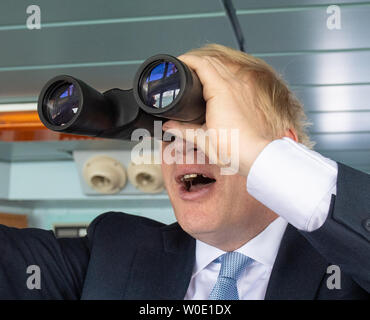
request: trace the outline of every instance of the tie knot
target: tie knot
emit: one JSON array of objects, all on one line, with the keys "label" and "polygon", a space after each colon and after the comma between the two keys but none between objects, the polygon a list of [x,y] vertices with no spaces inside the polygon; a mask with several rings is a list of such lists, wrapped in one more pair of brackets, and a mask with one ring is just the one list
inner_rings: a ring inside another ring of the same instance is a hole
[{"label": "tie knot", "polygon": [[219,260],[221,263],[221,267],[220,271],[219,276],[229,278],[236,280],[240,277],[242,273],[245,269],[252,261],[252,259],[238,252],[227,252],[220,257]]}]

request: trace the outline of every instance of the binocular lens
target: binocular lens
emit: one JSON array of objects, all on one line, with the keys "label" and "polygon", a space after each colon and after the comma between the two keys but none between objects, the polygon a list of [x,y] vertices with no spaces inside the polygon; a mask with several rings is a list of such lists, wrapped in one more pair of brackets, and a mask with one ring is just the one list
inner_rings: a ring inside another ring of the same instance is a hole
[{"label": "binocular lens", "polygon": [[145,105],[155,108],[165,108],[173,102],[180,91],[181,82],[179,73],[174,63],[170,62],[161,62],[149,67],[143,74],[141,78],[141,82],[139,85],[141,97]]},{"label": "binocular lens", "polygon": [[49,80],[42,89],[38,101],[38,112],[40,119],[45,126],[53,131],[104,138],[130,140],[136,129],[145,129],[155,136],[155,121],[167,121],[167,119],[196,123],[204,123],[206,107],[202,94],[202,86],[195,72],[190,69],[181,61],[170,55],[160,54],[147,59],[137,70],[133,83],[132,89],[122,90],[115,88],[102,93],[87,84],[81,80],[68,75],[59,75]]},{"label": "binocular lens", "polygon": [[44,110],[47,117],[51,124],[58,126],[63,126],[72,120],[78,111],[80,104],[80,97],[79,90],[71,83],[67,82],[63,82],[55,87],[48,95],[45,100],[45,105]]}]

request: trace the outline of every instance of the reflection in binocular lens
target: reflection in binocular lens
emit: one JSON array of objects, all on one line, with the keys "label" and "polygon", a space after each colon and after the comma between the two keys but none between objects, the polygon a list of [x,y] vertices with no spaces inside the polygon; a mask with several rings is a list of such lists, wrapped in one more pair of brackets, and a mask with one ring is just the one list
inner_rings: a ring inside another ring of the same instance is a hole
[{"label": "reflection in binocular lens", "polygon": [[168,62],[163,62],[156,65],[152,68],[145,72],[142,78],[140,85],[141,96],[145,104],[151,107],[158,108],[163,108],[169,105],[174,101],[180,90],[180,78],[179,73],[174,63]]},{"label": "reflection in binocular lens", "polygon": [[80,104],[79,92],[73,84],[69,83],[63,83],[54,89],[50,94],[46,102],[46,114],[49,120],[53,125],[62,126],[71,121],[77,112]]}]

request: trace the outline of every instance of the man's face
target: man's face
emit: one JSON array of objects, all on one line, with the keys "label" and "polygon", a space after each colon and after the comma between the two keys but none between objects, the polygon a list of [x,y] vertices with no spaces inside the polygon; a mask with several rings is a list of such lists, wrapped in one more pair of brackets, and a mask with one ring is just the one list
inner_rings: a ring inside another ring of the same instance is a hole
[{"label": "man's face", "polygon": [[[205,156],[206,164],[170,164],[162,163],[162,170],[166,188],[178,222],[184,231],[196,238],[218,235],[221,237],[226,237],[246,228],[254,215],[258,214],[258,206],[262,205],[249,195],[246,190],[246,177],[237,174],[231,175],[221,175],[220,169],[217,165],[208,163],[208,159]],[[197,160],[197,150],[193,147],[187,148],[185,142],[182,151],[176,148],[174,152],[178,152],[185,162],[186,153],[194,153],[194,159]],[[162,146],[163,150],[168,146],[169,142],[163,142]],[[196,174],[191,183],[186,181],[186,177],[190,179]],[[175,158],[179,159],[179,155]]]},{"label": "man's face", "polygon": [[[205,164],[182,164],[177,163],[169,164],[162,162],[162,170],[166,188],[178,222],[184,231],[196,238],[213,245],[220,246],[227,242],[232,242],[234,237],[236,242],[243,240],[247,241],[262,230],[278,216],[248,194],[246,187],[246,177],[237,174],[231,175],[221,175],[220,167],[214,164],[209,164],[208,158],[203,155],[206,159]],[[175,159],[182,158],[183,163],[187,163],[187,154],[194,153],[188,158],[195,159],[194,163],[197,163],[197,154],[200,150],[196,150],[193,145],[188,145],[184,142],[173,152],[179,152]],[[224,63],[231,72],[244,81],[246,76],[239,73],[240,67],[229,63]],[[189,189],[189,183],[185,182],[186,178],[196,174]],[[163,142],[162,150],[163,152],[170,142]],[[234,251],[235,247],[230,249]]]}]

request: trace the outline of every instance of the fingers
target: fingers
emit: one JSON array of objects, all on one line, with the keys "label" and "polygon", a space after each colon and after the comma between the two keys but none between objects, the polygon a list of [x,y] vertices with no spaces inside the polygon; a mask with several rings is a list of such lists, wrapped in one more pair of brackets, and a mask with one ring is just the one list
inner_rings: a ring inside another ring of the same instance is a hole
[{"label": "fingers", "polygon": [[166,131],[170,129],[178,129],[181,131],[187,129],[192,129],[196,130],[197,129],[202,128],[202,125],[190,123],[186,123],[178,121],[173,120],[169,120],[164,123],[163,126],[162,125],[164,131]]},{"label": "fingers", "polygon": [[203,95],[205,100],[207,101],[212,98],[215,93],[225,88],[225,80],[223,76],[226,68],[220,64],[216,64],[210,57],[200,57],[188,54],[178,56],[178,59],[185,63],[188,67],[196,72],[203,87]]}]

